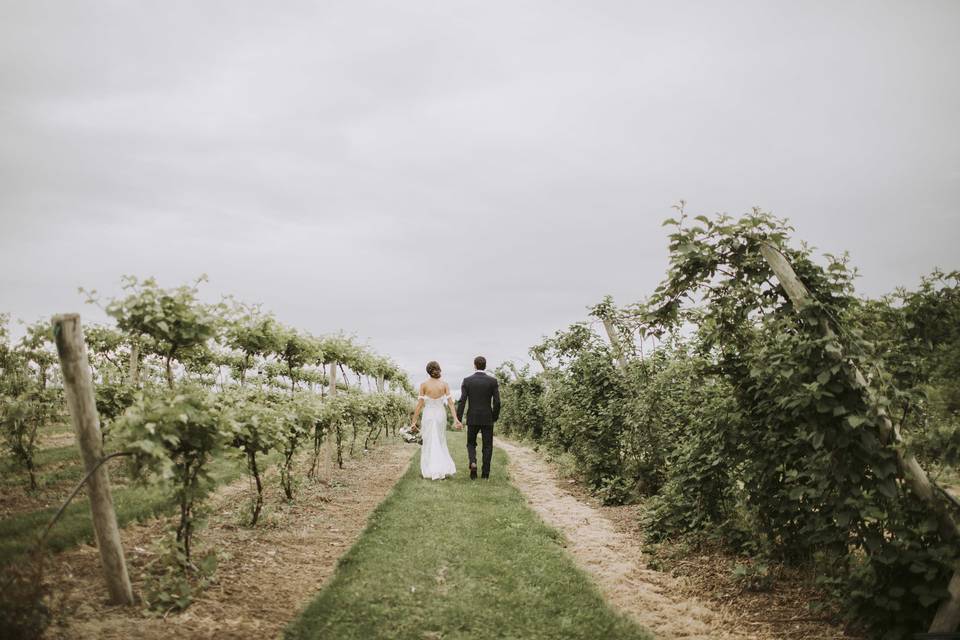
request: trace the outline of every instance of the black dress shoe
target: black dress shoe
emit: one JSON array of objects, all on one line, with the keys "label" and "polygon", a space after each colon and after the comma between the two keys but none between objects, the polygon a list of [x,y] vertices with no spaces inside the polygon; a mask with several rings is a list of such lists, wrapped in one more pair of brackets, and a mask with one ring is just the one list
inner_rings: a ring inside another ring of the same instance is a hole
[{"label": "black dress shoe", "polygon": [[470,479],[473,480],[477,479],[477,467],[475,463],[471,463],[470,466]]}]

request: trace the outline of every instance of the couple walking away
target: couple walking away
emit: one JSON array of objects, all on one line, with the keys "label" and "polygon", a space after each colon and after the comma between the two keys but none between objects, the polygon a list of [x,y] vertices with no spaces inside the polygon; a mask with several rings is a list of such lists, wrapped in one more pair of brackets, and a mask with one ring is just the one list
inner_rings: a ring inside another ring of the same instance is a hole
[{"label": "couple walking away", "polygon": [[471,479],[477,479],[477,433],[482,435],[482,466],[480,470],[480,478],[488,479],[493,447],[493,426],[500,413],[500,400],[498,382],[495,377],[486,373],[486,359],[479,355],[474,361],[476,372],[462,381],[460,400],[455,405],[449,386],[441,377],[441,370],[438,362],[432,361],[427,364],[426,370],[430,377],[420,385],[418,401],[414,411],[411,429],[416,430],[416,421],[422,410],[423,414],[421,432],[423,443],[421,453],[421,473],[424,478],[441,479],[455,474],[456,468],[448,449],[446,439],[446,412],[444,405],[448,405],[454,420],[454,429],[463,429],[462,421],[466,407],[467,437],[467,446]]}]

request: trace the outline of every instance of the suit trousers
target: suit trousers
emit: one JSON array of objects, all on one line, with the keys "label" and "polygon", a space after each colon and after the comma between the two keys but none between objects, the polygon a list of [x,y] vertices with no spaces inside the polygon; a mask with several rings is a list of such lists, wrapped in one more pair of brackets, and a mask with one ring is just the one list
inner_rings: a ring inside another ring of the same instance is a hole
[{"label": "suit trousers", "polygon": [[476,450],[477,446],[477,436],[479,432],[482,437],[482,465],[480,471],[481,477],[485,478],[489,477],[493,446],[493,425],[478,425],[468,424],[467,429],[467,446],[469,463],[474,464],[477,462]]}]

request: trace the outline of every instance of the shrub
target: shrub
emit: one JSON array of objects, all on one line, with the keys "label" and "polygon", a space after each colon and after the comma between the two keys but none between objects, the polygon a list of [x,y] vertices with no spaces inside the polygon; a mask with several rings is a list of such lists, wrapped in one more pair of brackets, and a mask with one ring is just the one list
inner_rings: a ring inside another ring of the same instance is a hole
[{"label": "shrub", "polygon": [[230,423],[231,431],[227,442],[239,451],[243,457],[247,470],[255,481],[256,493],[250,515],[250,527],[257,524],[263,506],[263,489],[261,461],[258,457],[267,454],[278,446],[279,429],[282,418],[274,408],[267,406],[265,395],[258,392],[244,392],[237,389],[222,393],[218,399],[222,412],[228,412],[232,419]]},{"label": "shrub", "polygon": [[213,456],[234,432],[232,421],[216,405],[211,395],[200,389],[186,388],[178,392],[165,392],[155,396],[139,395],[137,400],[117,423],[118,438],[126,450],[133,452],[132,464],[134,476],[144,481],[169,483],[180,512],[175,536],[189,562],[196,507],[208,494],[214,485],[208,473],[208,466]]}]

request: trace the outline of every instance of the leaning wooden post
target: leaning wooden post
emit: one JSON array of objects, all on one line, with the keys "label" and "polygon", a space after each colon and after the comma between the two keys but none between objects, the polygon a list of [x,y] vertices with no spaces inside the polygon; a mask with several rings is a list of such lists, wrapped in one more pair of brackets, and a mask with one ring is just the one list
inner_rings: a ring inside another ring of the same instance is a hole
[{"label": "leaning wooden post", "polygon": [[331,398],[335,396],[337,391],[336,382],[336,372],[337,364],[334,360],[330,363],[329,384],[329,395]]},{"label": "leaning wooden post", "polygon": [[960,570],[955,572],[948,586],[949,595],[947,599],[940,605],[929,630],[932,633],[946,633],[955,631],[960,623]]},{"label": "leaning wooden post", "polygon": [[609,317],[603,317],[602,321],[616,359],[618,367],[621,371],[625,371],[627,367],[627,363],[620,339],[616,332],[616,328]]},{"label": "leaning wooden post", "polygon": [[[87,474],[96,468],[103,458],[102,441],[88,357],[79,315],[75,314],[55,315],[52,320],[53,331],[62,370],[66,400]],[[93,472],[88,481],[88,491],[94,529],[111,601],[116,604],[134,604],[133,595],[120,538],[119,530],[113,505],[107,469],[105,465]]]},{"label": "leaning wooden post", "polygon": [[544,372],[548,371],[548,367],[545,358],[538,354],[534,354],[533,356],[538,363],[541,367]]},{"label": "leaning wooden post", "polygon": [[[941,532],[960,541],[960,527],[953,518],[946,503],[939,499],[934,490],[934,485],[915,457],[901,446],[896,446],[896,453],[901,473],[915,495],[938,516]],[[767,243],[760,243],[760,252],[774,273],[790,300],[799,311],[815,301],[809,291],[797,275],[787,259],[778,249]],[[940,606],[929,631],[933,633],[955,631],[960,625],[960,571],[956,570],[949,584],[949,596]],[[886,444],[900,445],[901,441],[899,425],[894,425],[883,407],[873,406],[878,415],[881,440]],[[857,367],[852,366],[852,382],[866,394],[868,382]],[[825,319],[821,318],[820,325],[826,337],[832,338],[836,335]]]},{"label": "leaning wooden post", "polygon": [[128,384],[135,387],[139,386],[139,340],[135,338],[131,341],[130,350],[130,354],[128,372]]}]

